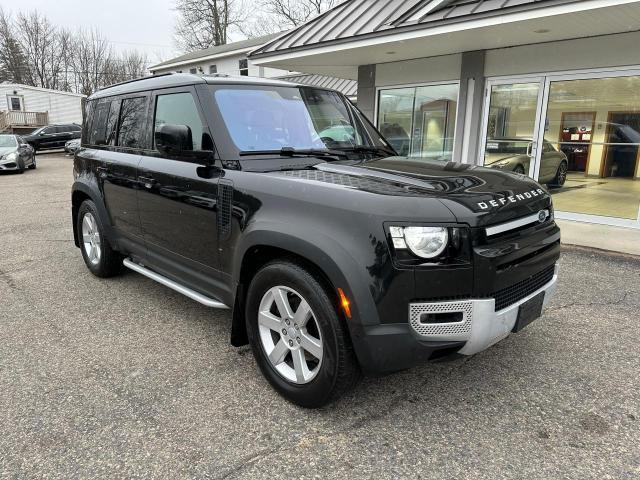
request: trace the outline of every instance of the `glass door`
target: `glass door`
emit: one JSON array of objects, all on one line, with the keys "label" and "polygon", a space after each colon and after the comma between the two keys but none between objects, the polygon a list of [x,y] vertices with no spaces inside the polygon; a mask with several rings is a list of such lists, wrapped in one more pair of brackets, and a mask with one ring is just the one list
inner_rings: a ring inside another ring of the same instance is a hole
[{"label": "glass door", "polygon": [[540,123],[544,85],[542,78],[488,80],[485,102],[484,134],[482,140],[480,164],[489,167],[528,175],[536,179],[539,169],[537,164],[541,155]]}]

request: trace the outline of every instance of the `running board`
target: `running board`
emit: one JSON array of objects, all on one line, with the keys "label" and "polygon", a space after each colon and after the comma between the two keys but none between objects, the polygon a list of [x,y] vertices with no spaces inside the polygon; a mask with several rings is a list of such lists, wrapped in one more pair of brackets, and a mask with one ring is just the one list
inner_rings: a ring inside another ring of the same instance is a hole
[{"label": "running board", "polygon": [[220,309],[229,309],[226,305],[219,301],[201,294],[161,275],[138,264],[127,258],[123,262],[124,266],[178,292],[208,307]]}]

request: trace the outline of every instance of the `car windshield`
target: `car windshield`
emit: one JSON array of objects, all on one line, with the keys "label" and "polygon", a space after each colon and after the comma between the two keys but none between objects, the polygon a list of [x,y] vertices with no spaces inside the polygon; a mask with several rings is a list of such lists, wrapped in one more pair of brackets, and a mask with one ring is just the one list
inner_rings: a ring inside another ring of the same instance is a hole
[{"label": "car windshield", "polygon": [[0,135],[0,148],[13,147],[17,146],[17,142],[15,136],[11,135]]},{"label": "car windshield", "polygon": [[332,149],[349,148],[363,144],[361,127],[355,124],[345,102],[339,94],[331,91],[304,87],[253,86],[248,88],[240,88],[226,87],[215,90],[214,96],[232,141],[239,150],[244,152],[278,150],[284,147],[296,149]]},{"label": "car windshield", "polygon": [[496,138],[487,140],[487,144],[486,149],[489,154],[495,153],[519,155],[527,154],[531,141],[526,139],[517,139]]}]

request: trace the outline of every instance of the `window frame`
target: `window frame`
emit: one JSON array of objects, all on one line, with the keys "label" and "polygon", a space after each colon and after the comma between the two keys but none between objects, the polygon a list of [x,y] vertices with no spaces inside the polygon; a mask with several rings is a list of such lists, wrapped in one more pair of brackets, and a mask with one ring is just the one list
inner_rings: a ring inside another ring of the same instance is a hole
[{"label": "window frame", "polygon": [[[149,112],[151,92],[147,91],[143,91],[109,98],[116,99],[119,103],[118,116],[115,139],[114,145],[110,146],[120,151],[127,152],[139,152],[148,150],[150,143],[148,128],[149,126]],[[122,122],[121,113],[122,115],[122,106],[125,101],[134,99],[137,98],[145,98],[145,104],[142,110],[144,115],[143,122],[141,129],[142,132],[141,139],[142,146],[133,147],[123,146],[119,145]]]},{"label": "window frame", "polygon": [[[399,84],[394,84],[379,86],[375,87],[375,93],[373,117],[373,126],[379,131],[380,127],[379,122],[380,104],[381,94],[385,91],[389,90],[408,89],[412,88],[416,90],[421,87],[444,86],[456,86],[457,90],[455,124],[453,135],[452,156],[452,161],[455,161],[458,147],[456,140],[459,136],[464,136],[464,122],[459,122],[458,115],[460,107],[461,86],[459,78],[458,80],[449,80],[426,82]],[[410,132],[409,138],[412,143],[413,140],[413,132]]]},{"label": "window frame", "polygon": [[[185,93],[191,94],[199,117],[202,124],[202,134],[208,134],[211,139],[212,144],[212,148],[211,152],[212,158],[217,158],[217,151],[215,139],[209,126],[210,119],[208,117],[198,94],[196,86],[191,85],[177,87],[154,90],[150,92],[150,98],[147,118],[150,120],[147,125],[147,133],[149,137],[149,142],[150,148],[146,148],[141,154],[145,156],[151,156],[166,159],[201,164],[207,163],[201,160],[193,158],[188,158],[184,156],[174,155],[169,156],[162,153],[155,148],[155,124],[157,100],[158,96]],[[210,150],[200,150],[204,152]]]},{"label": "window frame", "polygon": [[[249,67],[248,60],[247,58],[243,58],[238,60],[239,74],[241,76],[249,76]],[[242,65],[244,64],[245,66]]]}]

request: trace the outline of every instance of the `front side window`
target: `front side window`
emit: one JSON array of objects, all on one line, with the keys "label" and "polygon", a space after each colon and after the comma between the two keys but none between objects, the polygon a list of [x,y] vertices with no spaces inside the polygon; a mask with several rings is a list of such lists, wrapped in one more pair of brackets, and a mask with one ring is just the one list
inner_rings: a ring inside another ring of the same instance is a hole
[{"label": "front side window", "polygon": [[209,74],[216,74],[217,72],[217,65],[214,64],[209,66]]},{"label": "front side window", "polygon": [[345,103],[341,96],[335,92],[305,87],[253,87],[251,88],[222,88],[215,90],[215,99],[232,140],[239,151],[278,150],[284,147],[291,147],[296,149],[319,148],[347,148],[364,143],[361,123],[355,124]]},{"label": "front side window", "polygon": [[122,101],[120,112],[119,130],[117,144],[119,146],[131,148],[144,148],[144,129],[147,99],[144,97],[138,97],[134,98],[127,98]]},{"label": "front side window", "polygon": [[202,146],[203,126],[195,102],[191,93],[175,93],[177,94],[158,95],[156,102],[156,107],[154,133],[162,124],[187,126],[190,132],[192,141],[192,150],[202,150]]}]

